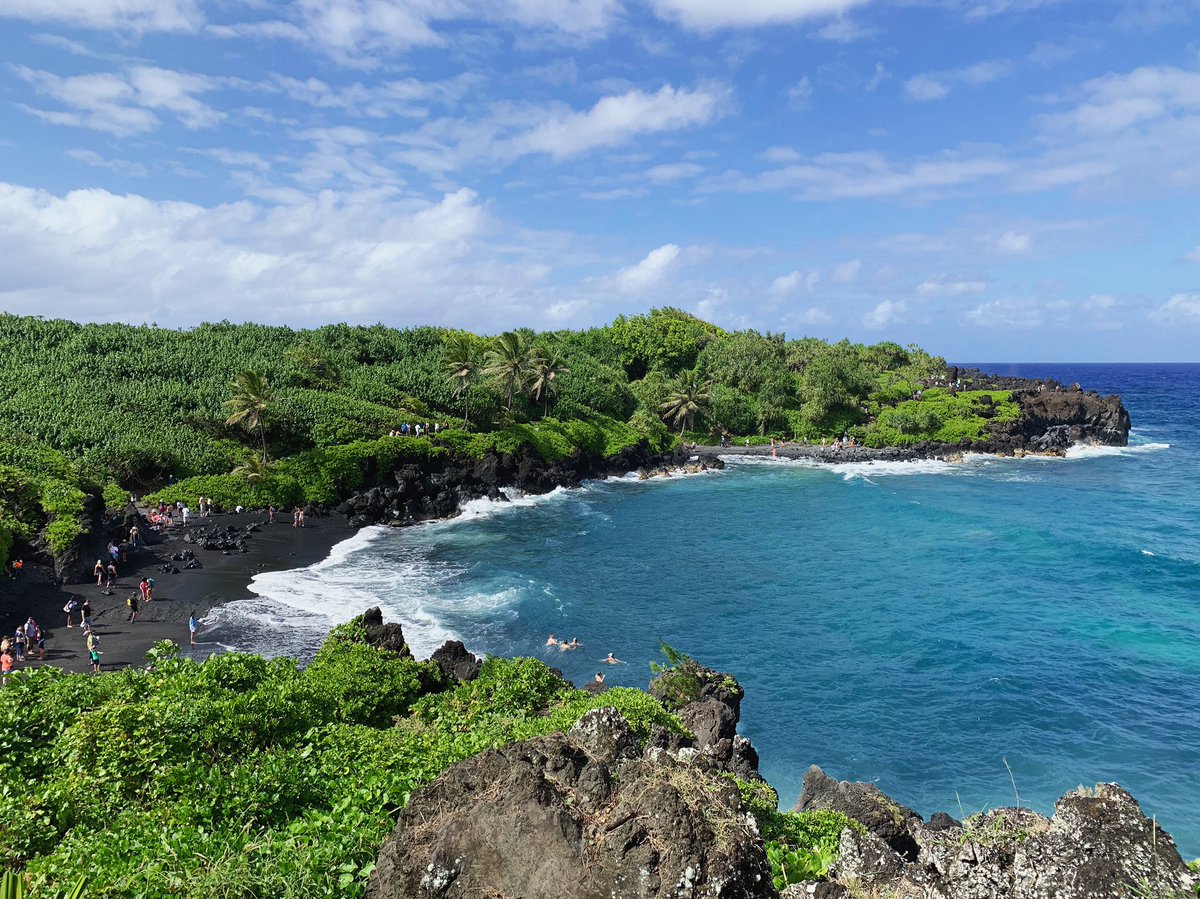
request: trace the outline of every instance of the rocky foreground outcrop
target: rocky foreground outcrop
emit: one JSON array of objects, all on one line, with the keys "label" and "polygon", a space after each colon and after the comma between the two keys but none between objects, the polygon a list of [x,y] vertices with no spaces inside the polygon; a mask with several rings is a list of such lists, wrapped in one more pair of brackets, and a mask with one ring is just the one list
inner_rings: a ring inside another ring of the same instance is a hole
[{"label": "rocky foreground outcrop", "polygon": [[490,750],[451,767],[430,785],[416,792],[380,853],[368,887],[368,899],[522,897],[526,899],[589,899],[691,897],[767,899],[776,895],[762,842],[752,818],[743,810],[737,786],[694,749],[672,748],[664,733],[642,750],[625,719],[612,709],[599,709],[584,716],[570,731]]},{"label": "rocky foreground outcrop", "polygon": [[[867,832],[842,831],[838,859],[821,894],[827,897],[876,896],[934,899],[1185,899],[1200,881],[1183,862],[1171,837],[1143,814],[1134,797],[1116,784],[1099,784],[1092,790],[1077,790],[1059,799],[1050,818],[1024,808],[996,809],[962,822],[940,813],[928,822],[868,784],[838,782],[814,766],[807,772],[797,810],[832,809],[864,824]],[[786,897],[809,896],[808,888],[796,884],[783,892]]]}]

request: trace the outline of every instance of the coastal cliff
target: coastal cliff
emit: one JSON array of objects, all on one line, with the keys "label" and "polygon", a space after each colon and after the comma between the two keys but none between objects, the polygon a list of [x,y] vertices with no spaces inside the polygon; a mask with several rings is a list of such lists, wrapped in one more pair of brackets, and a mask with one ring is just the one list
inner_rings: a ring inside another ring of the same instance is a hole
[{"label": "coastal cliff", "polygon": [[1144,815],[1132,795],[1113,783],[1075,790],[1059,799],[1050,818],[1022,807],[994,809],[961,821],[939,812],[927,820],[869,784],[836,781],[814,765],[805,775],[803,792],[790,814],[775,811],[776,793],[758,776],[758,754],[736,731],[744,692],[734,677],[683,658],[652,680],[648,691],[676,716],[688,732],[680,735],[655,726],[640,735],[615,708],[595,708],[564,731],[499,747],[457,763],[413,794],[382,848],[367,887],[368,899],[470,899],[496,896],[665,899],[810,897],[917,896],[927,899],[1122,899],[1131,895],[1189,896],[1200,879],[1182,860],[1171,837]]}]

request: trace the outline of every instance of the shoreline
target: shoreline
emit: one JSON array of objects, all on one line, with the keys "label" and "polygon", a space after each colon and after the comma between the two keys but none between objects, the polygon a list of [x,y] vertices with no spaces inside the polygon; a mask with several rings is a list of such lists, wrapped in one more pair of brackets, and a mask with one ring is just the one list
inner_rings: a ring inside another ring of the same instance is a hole
[{"label": "shoreline", "polygon": [[[66,628],[63,607],[72,596],[80,603],[89,597],[93,607],[93,626],[101,641],[103,672],[144,665],[146,652],[157,642],[170,639],[177,644],[185,657],[201,660],[217,650],[217,644],[206,641],[204,620],[215,607],[256,595],[249,589],[253,577],[259,573],[306,567],[326,559],[334,546],[357,533],[342,516],[310,517],[305,528],[298,529],[282,518],[274,526],[266,523],[266,512],[220,513],[197,519],[186,529],[176,525],[155,544],[140,547],[124,564],[118,563],[119,576],[110,596],[92,581],[56,584],[48,567],[28,563],[18,579],[0,579],[0,628],[8,636],[31,615],[47,633],[45,661],[29,656],[15,668],[19,671],[47,665],[74,672],[91,671],[77,611],[73,628]],[[251,524],[259,527],[247,534],[246,552],[207,550],[183,540],[185,535],[213,529],[244,534]],[[155,578],[154,601],[141,605],[137,622],[127,622],[126,596],[136,592],[142,576]],[[171,555],[191,549],[202,567],[190,570],[171,560]],[[202,622],[195,648],[189,646],[188,619],[193,610]],[[179,568],[179,574],[163,572],[162,566],[169,564]]]}]

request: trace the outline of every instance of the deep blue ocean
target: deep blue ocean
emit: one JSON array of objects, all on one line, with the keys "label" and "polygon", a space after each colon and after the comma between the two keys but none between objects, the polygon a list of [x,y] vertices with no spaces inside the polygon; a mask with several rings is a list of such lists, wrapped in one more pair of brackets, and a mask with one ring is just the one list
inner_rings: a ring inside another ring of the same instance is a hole
[{"label": "deep blue ocean", "polygon": [[[1119,781],[1174,835],[1185,858],[1200,855],[1200,407],[1200,365],[981,365],[986,371],[1058,379],[1122,397],[1135,424],[1128,449],[1085,448],[1064,459],[1010,460],[974,457],[963,463],[849,464],[832,468],[769,460],[731,464],[725,472],[646,482],[620,479],[506,504],[479,502],[453,521],[400,530],[370,529],[336,548],[328,560],[308,570],[261,575],[253,584],[260,597],[215,611],[218,627],[239,649],[309,655],[329,627],[376,603],[402,624],[414,648],[428,652],[453,635],[479,653],[541,656],[581,684],[603,667],[611,684],[645,687],[662,640],[715,668],[734,672],[747,691],[741,730],[761,752],[763,772],[790,808],[810,763],[838,778],[869,781],[925,815],[942,809],[957,817],[1017,801],[1049,814],[1057,797],[1080,784]],[[584,643],[580,651],[564,653],[543,646],[548,632]],[[609,667],[597,663],[609,650],[629,664]]]}]

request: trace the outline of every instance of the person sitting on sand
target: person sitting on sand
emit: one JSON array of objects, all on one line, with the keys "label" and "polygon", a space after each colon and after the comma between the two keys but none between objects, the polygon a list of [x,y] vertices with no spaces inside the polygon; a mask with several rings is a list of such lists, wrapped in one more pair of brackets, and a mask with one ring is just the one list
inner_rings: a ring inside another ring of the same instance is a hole
[{"label": "person sitting on sand", "polygon": [[616,658],[612,652],[607,653],[607,657],[601,660],[603,663],[612,664],[626,664],[621,660]]},{"label": "person sitting on sand", "polygon": [[555,637],[554,633],[550,633],[546,641],[545,646],[554,646],[559,645],[559,641]]}]

